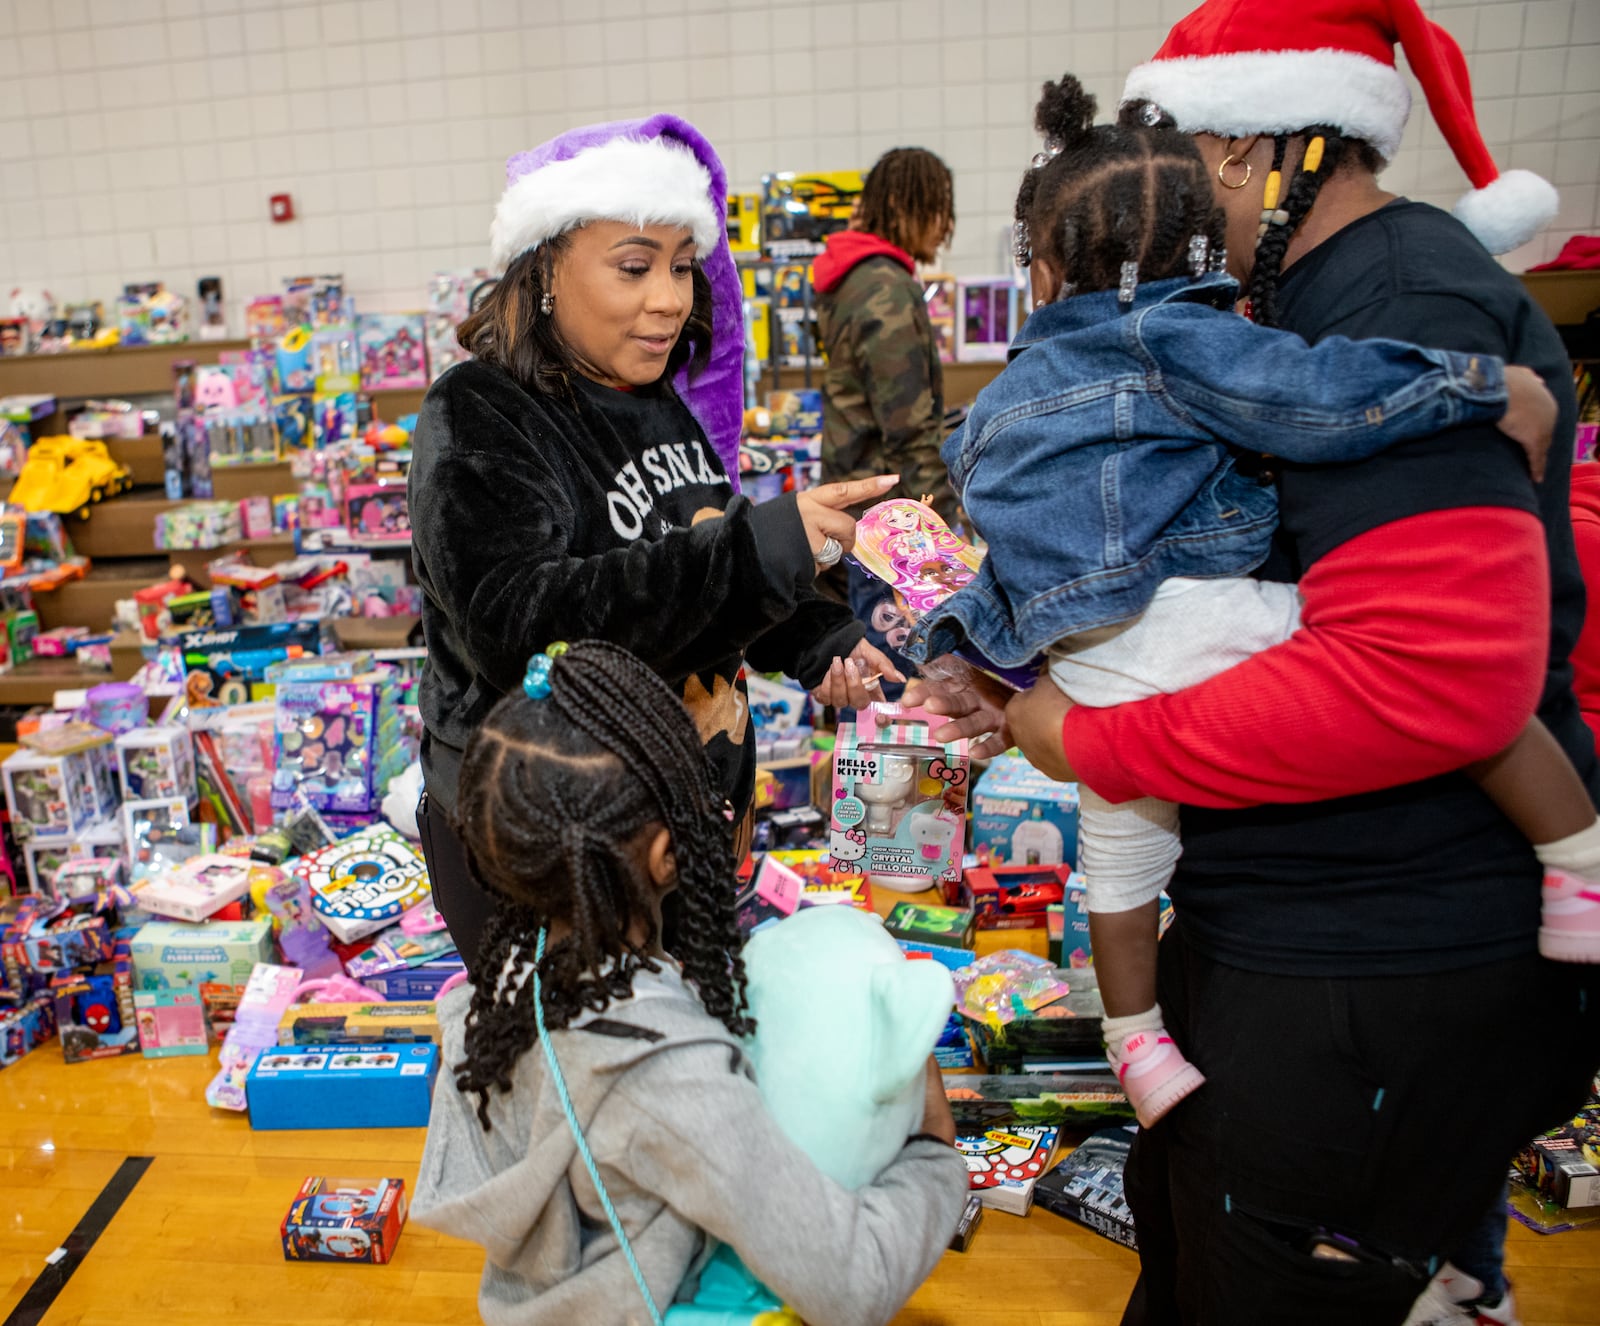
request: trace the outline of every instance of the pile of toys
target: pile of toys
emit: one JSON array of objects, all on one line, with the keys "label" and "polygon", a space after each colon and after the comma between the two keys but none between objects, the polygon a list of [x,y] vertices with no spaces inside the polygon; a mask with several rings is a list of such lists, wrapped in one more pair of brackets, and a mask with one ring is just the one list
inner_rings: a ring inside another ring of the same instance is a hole
[{"label": "pile of toys", "polygon": [[432,1001],[463,969],[432,900],[419,849],[382,816],[384,794],[417,752],[414,676],[368,655],[319,654],[316,625],[292,622],[278,627],[183,632],[160,645],[164,668],[184,683],[153,722],[150,696],[133,683],[94,688],[79,711],[38,715],[21,726],[22,748],[0,767],[15,854],[12,896],[0,909],[0,1064],[57,1036],[69,1064],[135,1052],[151,1057],[204,1055],[221,1042],[219,1073],[206,1093],[214,1107],[249,1112],[255,1128],[321,1127],[337,1115],[353,1126],[414,1126],[425,1122],[437,1060],[438,1027]]}]

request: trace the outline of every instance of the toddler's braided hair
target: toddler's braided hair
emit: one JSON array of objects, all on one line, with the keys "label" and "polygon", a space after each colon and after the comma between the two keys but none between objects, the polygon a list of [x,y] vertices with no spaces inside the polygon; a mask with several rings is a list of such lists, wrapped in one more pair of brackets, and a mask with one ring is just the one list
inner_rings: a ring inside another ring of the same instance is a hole
[{"label": "toddler's braided hair", "polygon": [[1075,294],[1119,288],[1123,263],[1137,263],[1140,283],[1192,275],[1191,239],[1198,234],[1207,240],[1211,262],[1221,255],[1225,241],[1224,213],[1215,203],[1207,171],[1194,142],[1167,122],[1150,124],[1126,112],[1117,124],[1095,125],[1097,101],[1073,75],[1044,84],[1034,121],[1052,156],[1024,174],[1014,214],[1025,232],[1032,259],[1044,259]]},{"label": "toddler's braided hair", "polygon": [[640,660],[618,646],[594,641],[576,643],[550,667],[550,695],[535,701],[518,688],[498,703],[468,744],[460,776],[457,821],[477,876],[500,900],[486,932],[465,1029],[465,1062],[456,1066],[458,1090],[478,1093],[478,1116],[487,1130],[489,1089],[508,1089],[516,1062],[537,1040],[531,980],[538,931],[554,920],[570,925],[570,935],[548,944],[539,969],[547,1027],[563,1028],[585,1008],[598,1010],[629,994],[639,968],[656,969],[648,954],[659,940],[652,920],[642,943],[629,942],[632,923],[652,916],[646,889],[648,830],[667,828],[676,865],[680,939],[675,954],[707,1010],[738,1036],[754,1029],[745,1012],[745,978],[734,911],[732,828],[712,778],[694,722],[667,684]]}]

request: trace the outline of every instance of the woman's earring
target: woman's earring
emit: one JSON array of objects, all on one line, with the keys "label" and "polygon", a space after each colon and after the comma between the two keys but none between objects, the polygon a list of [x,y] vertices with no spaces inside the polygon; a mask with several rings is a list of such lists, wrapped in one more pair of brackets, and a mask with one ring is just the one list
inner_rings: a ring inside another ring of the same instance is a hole
[{"label": "woman's earring", "polygon": [[[1217,171],[1217,178],[1224,187],[1233,190],[1241,189],[1249,183],[1253,173],[1253,167],[1250,162],[1242,160],[1230,152],[1220,164]],[[1236,183],[1229,180],[1226,176],[1226,171],[1230,165],[1243,164],[1245,168],[1244,176]]]},{"label": "woman's earring", "polygon": [[553,296],[550,292],[546,291],[541,297],[540,306],[540,312],[544,315],[549,316],[553,311],[554,301]]}]

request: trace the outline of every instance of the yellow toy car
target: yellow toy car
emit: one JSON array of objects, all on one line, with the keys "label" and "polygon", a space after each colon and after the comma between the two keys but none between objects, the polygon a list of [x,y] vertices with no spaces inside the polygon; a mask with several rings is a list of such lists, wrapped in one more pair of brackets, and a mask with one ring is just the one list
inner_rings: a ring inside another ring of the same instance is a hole
[{"label": "yellow toy car", "polygon": [[87,517],[93,504],[132,488],[131,473],[111,457],[104,442],[58,435],[36,440],[6,501],[32,512],[50,512]]}]

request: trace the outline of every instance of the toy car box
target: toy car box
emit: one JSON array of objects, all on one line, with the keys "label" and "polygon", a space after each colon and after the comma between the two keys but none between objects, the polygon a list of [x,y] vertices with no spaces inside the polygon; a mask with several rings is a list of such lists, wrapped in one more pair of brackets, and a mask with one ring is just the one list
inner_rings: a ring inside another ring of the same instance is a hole
[{"label": "toy car box", "polygon": [[380,1045],[290,1048],[262,1054],[251,1067],[246,1087],[251,1127],[262,1130],[325,1129],[331,1125],[344,1128],[426,1127],[428,1121],[432,1091],[439,1064],[439,1048],[431,1043]]},{"label": "toy car box", "polygon": [[147,1059],[189,1055],[206,1055],[209,1045],[209,1033],[204,1001],[199,989],[137,990],[133,996],[141,1051]]},{"label": "toy car box", "polygon": [[0,932],[0,956],[9,976],[17,972],[26,972],[45,977],[110,960],[114,957],[114,944],[107,918],[96,914],[61,912],[59,903],[26,897]]},{"label": "toy car box", "polygon": [[244,989],[256,963],[272,961],[272,928],[269,922],[260,920],[244,922],[211,922],[197,925],[179,922],[150,922],[135,934],[132,946],[136,990],[174,989],[211,984],[234,986]]},{"label": "toy car box", "polygon": [[412,968],[361,978],[361,983],[381,997],[391,1001],[415,1001],[436,999],[439,992],[450,979],[465,972],[465,965],[457,956]]},{"label": "toy car box", "polygon": [[1075,784],[1058,783],[1046,777],[1019,755],[1002,755],[993,761],[977,782],[972,795],[972,850],[984,865],[1076,865],[1079,792]]},{"label": "toy car box", "polygon": [[307,1178],[280,1227],[285,1260],[384,1263],[390,1261],[407,1218],[407,1201],[401,1178],[363,1179],[312,1177]]},{"label": "toy car box", "polygon": [[1072,888],[1082,892],[1083,882],[1065,865],[998,865],[989,867],[977,866],[965,870],[959,885],[945,894],[950,904],[969,907],[975,912],[977,929],[1011,929],[1040,928],[1045,925],[1047,907],[1063,904]]},{"label": "toy car box", "polygon": [[280,1046],[390,1044],[428,1042],[440,1044],[440,1032],[435,1002],[424,1001],[407,1003],[351,1003],[294,1005],[286,1010],[278,1025],[277,1042]]},{"label": "toy car box", "polygon": [[140,1050],[133,1001],[131,964],[125,941],[118,944],[115,958],[90,968],[59,974],[52,980],[51,993],[55,1003],[55,1016],[65,1061],[69,1064],[136,1053]]},{"label": "toy car box", "polygon": [[910,902],[900,902],[895,904],[886,917],[885,926],[891,936],[910,943],[936,945],[962,950],[972,950],[976,916],[971,909],[934,906]]}]

